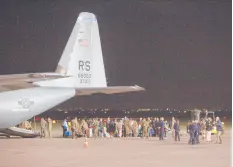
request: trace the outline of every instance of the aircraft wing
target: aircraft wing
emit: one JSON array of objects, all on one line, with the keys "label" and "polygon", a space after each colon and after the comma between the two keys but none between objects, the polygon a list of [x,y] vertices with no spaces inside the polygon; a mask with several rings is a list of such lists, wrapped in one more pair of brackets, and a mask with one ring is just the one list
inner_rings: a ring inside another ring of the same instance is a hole
[{"label": "aircraft wing", "polygon": [[16,74],[4,75],[0,75],[0,92],[12,90],[22,89],[25,88],[35,87],[38,85],[34,85],[31,83],[35,82],[49,80],[61,78],[64,78],[69,77],[62,74],[52,73],[29,73],[27,74]]},{"label": "aircraft wing", "polygon": [[[40,85],[33,84],[34,82],[50,80],[69,77],[69,76],[61,74],[55,73],[29,73],[27,74],[18,74],[4,75],[0,75],[0,92],[14,90],[29,88],[33,87],[37,87]],[[79,88],[75,88],[76,92],[76,95],[84,95],[99,94],[97,93],[104,94],[112,94],[130,92],[134,92],[141,91],[145,90],[145,89],[136,85],[137,86],[122,86],[102,87],[91,87],[87,88],[81,87]]]},{"label": "aircraft wing", "polygon": [[99,94],[115,94],[120,93],[131,92],[144,91],[145,89],[139,86],[135,85],[136,86],[116,86],[95,88],[96,87],[90,88],[75,88],[76,90],[76,96],[84,95]]}]

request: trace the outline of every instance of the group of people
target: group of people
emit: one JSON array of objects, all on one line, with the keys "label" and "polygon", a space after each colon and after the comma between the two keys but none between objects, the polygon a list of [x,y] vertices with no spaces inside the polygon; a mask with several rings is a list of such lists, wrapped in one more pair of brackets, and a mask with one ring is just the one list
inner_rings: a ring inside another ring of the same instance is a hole
[{"label": "group of people", "polygon": [[188,143],[193,145],[195,144],[199,144],[200,142],[199,138],[201,134],[203,140],[210,143],[212,142],[211,137],[211,131],[212,131],[214,126],[216,126],[216,132],[217,130],[216,139],[216,143],[222,144],[222,141],[221,137],[223,133],[223,125],[219,117],[216,117],[216,120],[211,120],[213,119],[209,117],[208,119],[201,119],[200,121],[196,120],[188,123],[187,130],[187,134],[188,132],[190,136],[189,141]]},{"label": "group of people", "polygon": [[47,137],[51,138],[52,136],[52,123],[53,123],[51,118],[49,117],[46,118],[46,120],[43,116],[41,119],[41,132],[40,134],[41,138],[45,138]]},{"label": "group of people", "polygon": [[[173,139],[178,142],[180,141],[180,125],[179,121],[172,117],[171,121],[166,121],[163,117],[151,119],[150,117],[146,118],[141,118],[138,120],[126,117],[121,119],[112,119],[108,118],[104,120],[102,118],[86,119],[78,119],[75,116],[72,120],[65,119],[62,124],[63,132],[63,137],[66,137],[70,135],[74,138],[81,137],[92,137],[96,138],[101,137],[139,137],[144,138],[155,137],[159,137],[159,140],[163,140],[167,137],[168,131],[171,131]],[[222,144],[222,140],[221,136],[223,133],[223,125],[218,116],[215,121],[209,118],[193,121],[188,123],[187,128],[187,132],[190,136],[188,143],[193,145],[200,143],[199,137],[208,142],[212,142],[211,137],[211,132],[216,125],[216,137],[216,143]],[[51,136],[52,124],[52,120],[48,117],[47,119],[41,118],[41,137],[45,137],[47,131],[50,138]],[[68,121],[71,123],[69,127]]]},{"label": "group of people", "polygon": [[[79,136],[92,137],[96,138],[99,137],[137,137],[148,138],[153,136],[155,137],[159,137],[159,140],[164,140],[167,136],[169,130],[174,131],[174,136],[177,141],[181,140],[180,139],[179,134],[180,129],[178,119],[176,122],[174,118],[170,122],[166,121],[163,117],[159,118],[154,118],[153,120],[150,118],[141,118],[137,120],[130,118],[116,119],[112,119],[108,118],[104,121],[102,118],[98,119],[99,118],[84,120],[85,119],[78,120],[76,116],[73,119],[69,120],[71,123],[70,131],[73,139]],[[66,133],[68,132],[69,128],[67,119],[65,119],[62,124],[63,132],[63,137],[66,137]]]}]

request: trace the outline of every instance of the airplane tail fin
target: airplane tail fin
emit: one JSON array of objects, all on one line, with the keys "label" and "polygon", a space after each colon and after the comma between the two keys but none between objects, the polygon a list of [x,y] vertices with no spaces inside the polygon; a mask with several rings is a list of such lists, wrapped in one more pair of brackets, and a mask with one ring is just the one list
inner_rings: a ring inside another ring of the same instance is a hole
[{"label": "airplane tail fin", "polygon": [[98,25],[96,17],[94,14],[85,12],[80,13],[70,36],[67,44],[63,52],[55,72],[67,76],[71,77],[59,79],[37,83],[42,86],[50,86],[73,87],[107,87],[103,58],[102,53],[101,44]]},{"label": "airplane tail fin", "polygon": [[[67,44],[63,52],[60,60],[56,69],[55,74],[51,74],[44,78],[48,80],[34,82],[34,84],[44,87],[59,87],[64,88],[66,87],[75,89],[77,95],[88,95],[96,93],[114,94],[117,93],[132,92],[144,90],[145,89],[136,85],[134,86],[123,86],[107,87],[104,64],[103,59],[100,38],[98,25],[97,20],[94,14],[85,12],[81,12],[77,20],[70,36]],[[49,76],[60,77],[58,78],[49,80]]]}]

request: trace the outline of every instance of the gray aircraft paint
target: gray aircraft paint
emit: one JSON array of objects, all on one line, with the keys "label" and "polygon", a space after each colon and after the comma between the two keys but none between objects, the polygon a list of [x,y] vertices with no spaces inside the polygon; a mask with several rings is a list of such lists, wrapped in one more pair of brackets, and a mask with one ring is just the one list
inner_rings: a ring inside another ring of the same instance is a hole
[{"label": "gray aircraft paint", "polygon": [[[1,113],[0,122],[0,127],[2,128],[6,128],[17,125],[18,124],[33,117],[33,116],[38,115],[51,108],[75,96],[75,90],[70,88],[47,88],[39,87],[37,88],[24,89],[13,91],[5,92],[0,94],[0,99],[1,103],[0,108]],[[30,105],[22,106],[22,103],[19,102],[23,100],[21,99],[26,99],[30,100]]]}]

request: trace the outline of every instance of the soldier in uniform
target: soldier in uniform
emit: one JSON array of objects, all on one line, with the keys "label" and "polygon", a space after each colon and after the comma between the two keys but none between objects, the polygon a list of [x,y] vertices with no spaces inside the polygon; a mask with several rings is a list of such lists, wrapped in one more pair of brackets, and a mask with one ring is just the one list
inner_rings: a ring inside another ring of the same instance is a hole
[{"label": "soldier in uniform", "polygon": [[133,135],[134,137],[138,137],[138,125],[137,121],[133,121]]},{"label": "soldier in uniform", "polygon": [[149,121],[148,121],[144,118],[142,121],[142,126],[143,130],[142,128],[143,132],[143,139],[144,137],[148,138],[148,131],[149,125]]},{"label": "soldier in uniform", "polygon": [[93,125],[93,129],[94,135],[92,136],[96,139],[98,136],[98,132],[99,128],[98,130],[99,124],[98,123],[98,119],[96,119],[98,118],[94,119]]},{"label": "soldier in uniform", "polygon": [[89,136],[88,132],[89,132],[88,124],[87,121],[83,120],[83,125],[82,123],[83,127],[83,131],[84,137],[85,137]]},{"label": "soldier in uniform", "polygon": [[117,131],[118,132],[117,136],[121,138],[122,136],[122,131],[123,121],[121,120],[119,120],[116,125]]},{"label": "soldier in uniform", "polygon": [[144,128],[145,130],[144,125],[146,120],[145,119],[144,117],[141,121],[141,125],[142,137],[143,138],[146,136],[144,132]]},{"label": "soldier in uniform", "polygon": [[51,118],[49,116],[47,120],[48,120],[48,128],[49,138],[53,137],[52,136],[52,123],[53,123]]},{"label": "soldier in uniform", "polygon": [[80,136],[85,136],[84,125],[85,120],[83,119],[81,119],[80,122]]},{"label": "soldier in uniform", "polygon": [[72,119],[71,122],[71,127],[72,135],[72,139],[76,138],[77,124],[78,124],[77,117],[76,117]]},{"label": "soldier in uniform", "polygon": [[128,117],[125,121],[125,133],[126,137],[129,137],[130,129],[130,123]]},{"label": "soldier in uniform", "polygon": [[44,138],[46,137],[46,133],[47,123],[44,118],[43,116],[41,119],[41,138],[45,137]]},{"label": "soldier in uniform", "polygon": [[132,137],[133,135],[133,128],[134,120],[133,122],[132,118],[130,118],[129,123],[129,136]]}]

